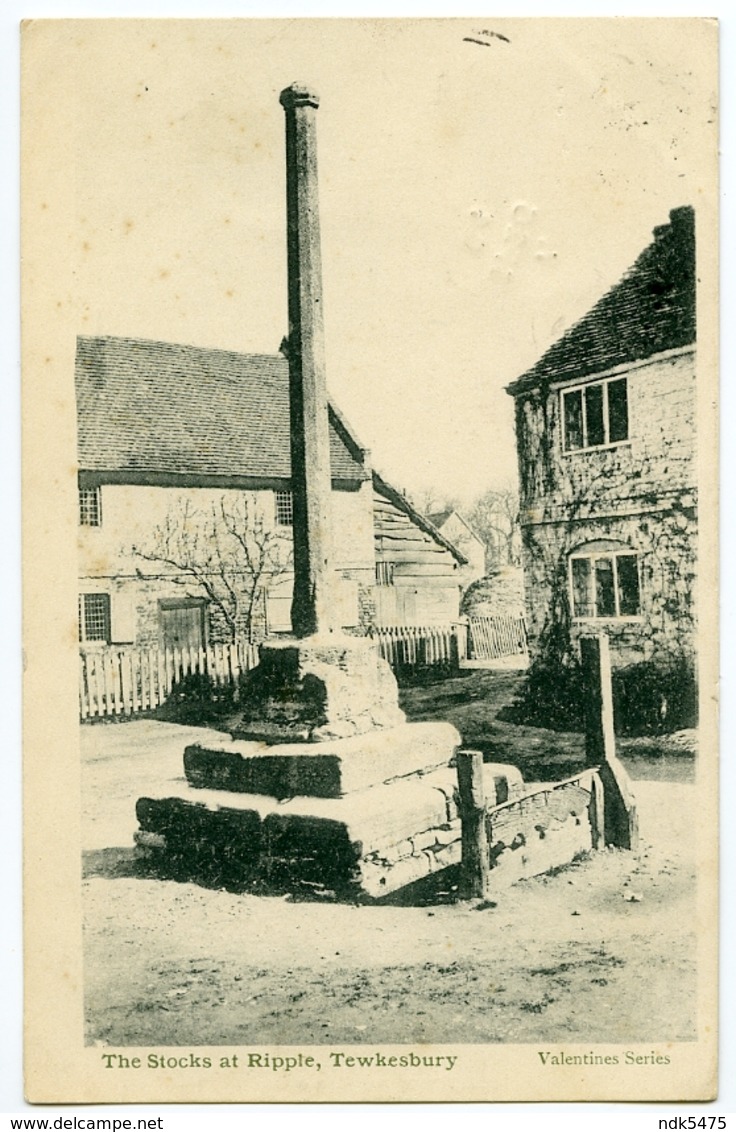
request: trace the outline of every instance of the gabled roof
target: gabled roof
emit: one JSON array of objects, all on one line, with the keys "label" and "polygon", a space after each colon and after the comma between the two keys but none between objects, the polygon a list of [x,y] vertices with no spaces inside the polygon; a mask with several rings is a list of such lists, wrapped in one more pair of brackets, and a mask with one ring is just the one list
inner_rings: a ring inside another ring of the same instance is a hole
[{"label": "gabled roof", "polygon": [[482,541],[476,532],[460,512],[454,508],[450,508],[440,512],[430,513],[427,517],[436,528],[441,531],[450,518],[454,516],[466,529],[472,537],[482,544]]},{"label": "gabled roof", "polygon": [[390,503],[409,518],[412,523],[432,539],[439,547],[450,552],[460,565],[466,565],[469,561],[456,546],[440,532],[432,522],[415,509],[406,497],[384,480],[375,470],[372,475],[374,492]]},{"label": "gabled roof", "polygon": [[433,525],[439,529],[453,513],[453,509],[447,509],[439,512],[428,513],[427,517]]},{"label": "gabled roof", "polygon": [[654,238],[619,282],[578,322],[555,343],[529,371],[507,387],[507,392],[515,396],[549,382],[604,372],[618,366],[643,360],[661,352],[691,345],[696,339],[695,221],[692,206],[671,210],[668,224],[654,229]]},{"label": "gabled roof", "polygon": [[[230,481],[288,481],[290,474],[290,447],[288,361],[281,355],[241,354],[223,350],[119,337],[81,337],[77,339],[76,380],[79,472],[96,474],[99,479],[123,482],[159,477],[208,484]],[[337,411],[330,407],[330,446],[332,481],[360,482],[370,476],[364,465],[365,452]]]}]

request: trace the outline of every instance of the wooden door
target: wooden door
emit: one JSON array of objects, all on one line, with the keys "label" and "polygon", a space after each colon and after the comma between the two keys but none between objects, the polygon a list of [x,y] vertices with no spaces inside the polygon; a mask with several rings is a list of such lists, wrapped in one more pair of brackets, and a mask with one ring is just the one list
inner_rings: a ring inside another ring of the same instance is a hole
[{"label": "wooden door", "polygon": [[204,605],[202,601],[190,600],[160,602],[161,638],[162,647],[170,649],[188,648],[199,649],[204,646]]}]

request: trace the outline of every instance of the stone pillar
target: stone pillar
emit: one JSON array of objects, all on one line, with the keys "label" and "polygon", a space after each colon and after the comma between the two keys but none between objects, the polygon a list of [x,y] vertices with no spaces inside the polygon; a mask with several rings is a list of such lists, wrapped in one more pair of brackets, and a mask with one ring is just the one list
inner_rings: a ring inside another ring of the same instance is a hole
[{"label": "stone pillar", "polygon": [[242,689],[243,716],[231,732],[240,739],[271,743],[320,743],[404,725],[395,677],[373,641],[341,634],[336,601],[332,601],[331,530],[332,503],[328,415],[324,357],[315,126],[318,97],[303,86],[293,85],[280,94],[286,117],[290,399],[295,591],[292,603],[292,626],[296,638],[267,640],[259,647],[259,665],[247,674]]},{"label": "stone pillar", "polygon": [[333,630],[334,606],[330,599],[331,480],[327,396],[326,390],[316,140],[316,113],[320,98],[300,84],[292,84],[279,95],[286,116],[286,150],[289,346],[291,442],[291,476],[293,499],[294,581],[291,624],[297,638]]}]

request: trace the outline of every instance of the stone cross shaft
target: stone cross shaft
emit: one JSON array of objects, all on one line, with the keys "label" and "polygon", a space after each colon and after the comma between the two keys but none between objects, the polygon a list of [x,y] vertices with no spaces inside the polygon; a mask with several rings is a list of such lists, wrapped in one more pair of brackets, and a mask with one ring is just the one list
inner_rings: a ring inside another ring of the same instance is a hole
[{"label": "stone cross shaft", "polygon": [[289,348],[291,455],[291,477],[293,501],[294,583],[292,606],[292,626],[296,637],[305,637],[334,629],[331,593],[331,480],[327,394],[326,390],[316,138],[316,113],[319,103],[318,95],[295,83],[279,95],[286,117],[286,150]]}]

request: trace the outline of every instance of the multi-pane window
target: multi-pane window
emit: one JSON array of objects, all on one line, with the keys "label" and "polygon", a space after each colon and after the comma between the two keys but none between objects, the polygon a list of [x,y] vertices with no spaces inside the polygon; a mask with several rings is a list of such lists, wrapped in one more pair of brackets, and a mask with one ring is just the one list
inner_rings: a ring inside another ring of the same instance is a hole
[{"label": "multi-pane window", "polygon": [[392,586],[394,583],[394,571],[395,563],[388,561],[380,561],[375,563],[376,584],[380,586]]},{"label": "multi-pane window", "polygon": [[79,601],[79,639],[82,643],[94,641],[108,643],[110,642],[110,598],[108,594],[97,593],[80,594]]},{"label": "multi-pane window", "polygon": [[564,434],[564,450],[569,451],[611,445],[627,440],[629,436],[629,419],[627,378],[610,379],[562,391]]},{"label": "multi-pane window", "polygon": [[277,491],[275,494],[275,510],[276,524],[279,526],[291,526],[293,523],[293,506],[292,493],[288,491]]},{"label": "multi-pane window", "polygon": [[629,550],[575,554],[570,558],[570,573],[573,613],[576,618],[622,618],[638,616],[640,611],[639,573],[637,556]]},{"label": "multi-pane window", "polygon": [[102,521],[101,510],[101,498],[99,485],[95,487],[85,487],[79,489],[79,521],[80,525],[91,526],[100,526]]}]

